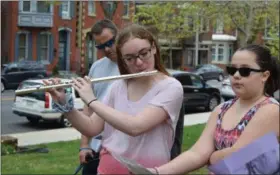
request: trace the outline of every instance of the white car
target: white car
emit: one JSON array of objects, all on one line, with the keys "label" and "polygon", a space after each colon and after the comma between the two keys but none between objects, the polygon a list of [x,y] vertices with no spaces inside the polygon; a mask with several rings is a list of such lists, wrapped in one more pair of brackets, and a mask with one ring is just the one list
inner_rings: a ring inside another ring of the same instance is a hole
[{"label": "white car", "polygon": [[[20,116],[28,118],[26,119],[33,124],[37,124],[40,120],[49,121],[55,121],[59,122],[60,125],[64,127],[70,127],[71,123],[62,115],[62,113],[57,112],[52,109],[52,99],[51,95],[47,92],[41,91],[37,91],[39,92],[34,92],[26,94],[18,95],[16,95],[12,109],[13,113],[14,113]],[[70,88],[66,88],[66,90],[71,92],[74,100],[74,107],[79,110],[82,110],[84,106],[84,103],[80,97],[79,99],[79,94],[75,91],[73,87],[68,87]],[[22,89],[30,87],[35,87],[42,86],[44,85],[42,79],[38,80],[37,78],[36,80],[32,79],[33,80],[26,80],[21,83],[18,88],[18,89]],[[68,79],[61,79],[62,82],[71,81]]]},{"label": "white car", "polygon": [[231,84],[229,78],[225,78],[222,82],[222,87],[220,88],[220,92],[223,99],[226,101],[235,97],[235,94],[231,86]]}]

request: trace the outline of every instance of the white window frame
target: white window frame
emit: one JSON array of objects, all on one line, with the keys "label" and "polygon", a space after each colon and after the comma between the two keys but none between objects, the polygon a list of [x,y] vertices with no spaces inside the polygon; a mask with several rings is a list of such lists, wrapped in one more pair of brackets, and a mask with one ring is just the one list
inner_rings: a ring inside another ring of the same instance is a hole
[{"label": "white window frame", "polygon": [[[212,59],[212,63],[228,64],[230,60],[230,57],[233,56],[228,54],[230,54],[230,49],[232,50],[232,54],[233,54],[233,43],[231,42],[214,42],[212,46],[211,55]],[[222,49],[223,49],[223,53],[221,54],[218,53],[219,48]],[[224,57],[221,59],[223,60],[219,60],[219,55]],[[213,50],[215,50],[215,53],[213,53]],[[221,45],[223,46],[218,46]]]},{"label": "white window frame", "polygon": [[[124,18],[128,18],[129,17],[130,9],[130,1],[123,1],[123,8],[124,6],[123,11],[123,16]],[[124,9],[127,8],[127,11]],[[125,15],[124,12],[127,12]]]},{"label": "white window frame", "polygon": [[40,55],[40,60],[43,61],[48,61],[49,59],[50,54],[49,56],[50,46],[50,37],[51,33],[47,32],[41,32],[39,36],[40,38],[40,42],[41,40],[42,35],[46,35],[47,37],[47,54],[46,59],[42,59],[41,56],[43,48],[41,44],[39,47],[40,47],[40,53],[39,57]]},{"label": "white window frame", "polygon": [[29,11],[23,11],[23,7],[24,1],[28,1],[26,0],[19,0],[18,4],[19,3],[18,7],[21,14],[22,13],[40,13],[49,14],[53,14],[53,5],[51,4],[49,4],[50,8],[50,12],[46,13],[42,12],[38,12],[37,6],[37,2],[39,1],[34,1],[30,0],[29,3],[30,1],[30,7]]},{"label": "white window frame", "polygon": [[[209,31],[209,27],[210,23],[209,24],[209,19],[208,19],[204,16],[200,16],[200,30],[201,32],[205,32]],[[205,24],[206,28],[205,30],[203,29]]]},{"label": "white window frame", "polygon": [[[62,19],[70,19],[71,5],[71,1],[62,1],[61,6],[62,6],[61,9],[61,13]],[[64,4],[65,6],[67,2],[67,7],[68,5],[67,10],[68,11],[64,11],[63,6]]]},{"label": "white window frame", "polygon": [[[22,12],[26,12],[27,13],[31,12],[32,6],[32,1],[23,0],[20,7]],[[30,3],[30,7],[29,11],[24,11],[23,6],[24,8],[24,2],[29,2]]]},{"label": "white window frame", "polygon": [[[29,33],[27,32],[19,32],[18,35],[18,60],[20,60],[23,58],[20,58],[20,49],[25,48],[25,57],[22,59],[25,60],[28,58],[28,52],[29,48],[28,41],[29,38],[28,37]],[[20,46],[20,36],[21,34],[25,35],[25,46],[23,47]]]},{"label": "white window frame", "polygon": [[224,22],[222,17],[220,18],[218,18],[216,23],[215,32],[217,34],[223,34],[224,26]]},{"label": "white window frame", "polygon": [[89,0],[88,3],[88,16],[96,16],[96,10],[95,1],[91,0]]},{"label": "white window frame", "polygon": [[[47,14],[52,13],[52,6],[53,5],[49,4],[50,11],[48,12],[38,12],[38,7],[37,9],[38,5],[38,1],[36,1],[36,12],[41,13],[46,13]],[[42,2],[44,1],[39,1]]]}]

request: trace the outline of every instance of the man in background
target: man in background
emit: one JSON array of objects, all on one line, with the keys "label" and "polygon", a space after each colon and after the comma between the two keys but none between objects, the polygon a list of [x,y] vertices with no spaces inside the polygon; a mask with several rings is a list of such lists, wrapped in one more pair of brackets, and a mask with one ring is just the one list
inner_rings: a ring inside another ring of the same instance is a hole
[{"label": "man in background", "polygon": [[[116,25],[110,20],[105,19],[99,21],[92,27],[91,32],[95,41],[97,49],[102,51],[105,56],[94,63],[91,67],[88,76],[93,78],[98,78],[119,75],[119,70],[116,62],[117,58],[116,51],[114,43],[118,31]],[[97,174],[97,169],[99,162],[99,153],[101,145],[102,134],[101,134],[93,138],[90,138],[86,136],[82,135],[81,139],[79,156],[80,162],[84,164],[82,175],[92,175]],[[103,102],[103,100],[112,82],[113,81],[105,81],[107,82],[102,82],[94,84],[92,88],[97,99]],[[86,106],[85,106],[83,112],[89,116],[94,112]],[[86,161],[86,155],[89,155],[95,159],[89,162]]]}]

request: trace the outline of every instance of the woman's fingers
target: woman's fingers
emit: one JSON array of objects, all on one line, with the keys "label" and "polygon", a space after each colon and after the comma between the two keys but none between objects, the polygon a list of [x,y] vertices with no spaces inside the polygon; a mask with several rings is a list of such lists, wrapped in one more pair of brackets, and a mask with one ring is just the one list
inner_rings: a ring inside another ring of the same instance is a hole
[{"label": "woman's fingers", "polygon": [[76,79],[72,78],[74,88],[76,88],[80,89],[82,86],[82,84]]},{"label": "woman's fingers", "polygon": [[87,76],[85,76],[84,79],[87,83],[91,83],[91,79]]}]

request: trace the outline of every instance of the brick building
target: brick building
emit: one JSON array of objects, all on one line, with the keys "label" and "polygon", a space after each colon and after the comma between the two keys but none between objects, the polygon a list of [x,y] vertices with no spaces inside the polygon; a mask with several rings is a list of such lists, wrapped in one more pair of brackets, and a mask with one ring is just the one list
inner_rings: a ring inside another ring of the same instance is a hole
[{"label": "brick building", "polygon": [[116,23],[119,28],[130,22],[133,11],[133,2],[95,1],[62,1],[58,3],[49,3],[46,1],[21,1],[7,1],[1,2],[1,42],[1,62],[4,63],[14,62],[22,60],[33,60],[40,61],[46,64],[49,70],[54,69],[56,65],[59,70],[86,72],[88,68],[94,61],[103,56],[95,50],[94,42],[89,32],[91,27],[97,20],[105,17],[110,18]]}]

